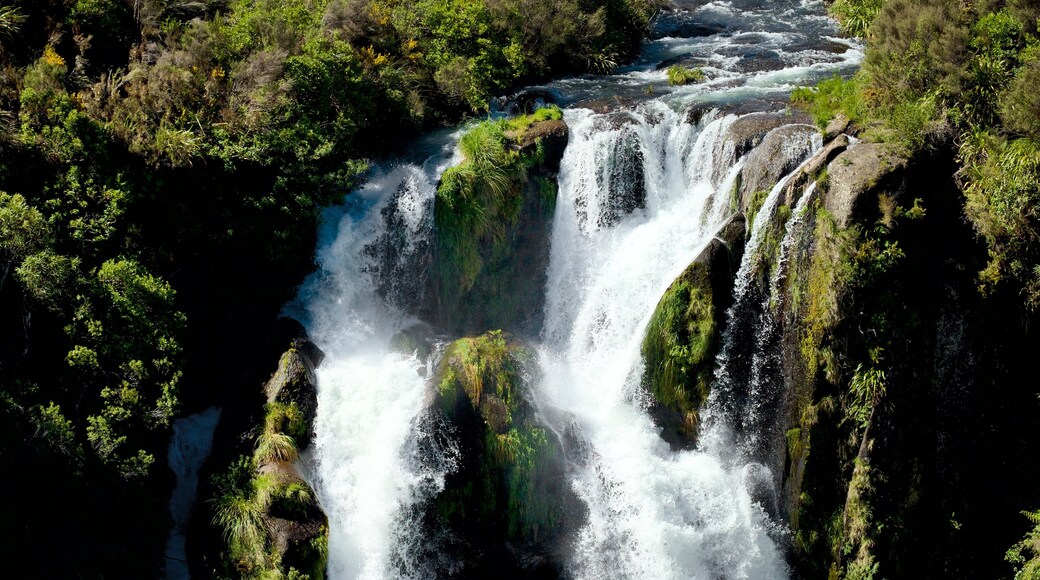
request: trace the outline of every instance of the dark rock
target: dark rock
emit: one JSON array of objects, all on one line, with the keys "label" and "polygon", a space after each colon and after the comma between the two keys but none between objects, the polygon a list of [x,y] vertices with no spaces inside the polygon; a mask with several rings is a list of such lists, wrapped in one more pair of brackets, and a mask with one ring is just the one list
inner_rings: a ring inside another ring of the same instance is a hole
[{"label": "dark rock", "polygon": [[410,326],[397,333],[391,340],[391,345],[395,350],[407,355],[415,354],[420,361],[425,363],[428,359],[433,350],[432,340],[434,335],[433,330],[427,324],[419,323]]},{"label": "dark rock", "polygon": [[644,156],[639,138],[633,129],[625,125],[621,130],[622,134],[614,143],[607,160],[608,170],[605,183],[600,183],[600,189],[607,192],[604,209],[600,211],[597,225],[603,229],[615,225],[623,218],[638,209],[645,208],[646,198],[646,188],[644,168]]}]

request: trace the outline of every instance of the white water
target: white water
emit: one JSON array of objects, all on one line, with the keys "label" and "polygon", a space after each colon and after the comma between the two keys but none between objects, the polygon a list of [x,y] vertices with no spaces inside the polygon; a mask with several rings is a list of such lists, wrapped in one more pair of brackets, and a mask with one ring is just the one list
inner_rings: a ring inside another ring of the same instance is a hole
[{"label": "white water", "polygon": [[[443,476],[451,467],[451,449],[441,450],[438,457],[420,457],[413,444],[427,426],[422,416],[425,394],[424,366],[415,355],[396,352],[389,345],[395,333],[415,322],[391,306],[377,291],[380,267],[387,267],[364,249],[388,243],[383,236],[388,233],[385,210],[399,220],[396,227],[403,227],[407,245],[399,254],[406,262],[429,235],[435,182],[450,161],[451,147],[447,147],[425,168],[404,164],[379,175],[350,197],[348,206],[330,209],[318,259],[320,271],[310,279],[301,293],[310,336],[327,354],[318,371],[318,413],[316,424],[314,483],[330,523],[329,578],[425,577],[422,570],[414,570],[406,554],[420,549],[408,510],[443,487]],[[406,279],[392,292],[408,292]]]},{"label": "white water", "polygon": [[576,469],[574,488],[589,507],[589,521],[580,531],[571,571],[579,578],[778,578],[786,576],[783,560],[769,535],[771,525],[744,487],[745,466],[724,464],[719,457],[702,451],[671,452],[640,404],[641,346],[645,326],[663,292],[712,238],[720,220],[700,218],[715,215],[711,204],[730,203],[726,195],[732,183],[718,183],[713,176],[730,174],[726,148],[720,135],[735,118],[723,116],[697,131],[664,106],[652,104],[637,117],[647,168],[647,208],[628,217],[612,229],[585,231],[577,218],[576,204],[599,193],[589,172],[595,171],[604,133],[597,130],[597,117],[584,111],[567,112],[573,135],[564,158],[554,230],[547,299],[545,341],[540,357],[544,378],[539,390],[543,405],[554,406],[572,419],[589,449]]},{"label": "white water", "polygon": [[186,536],[192,508],[196,498],[200,469],[210,453],[214,434],[221,412],[220,408],[212,407],[205,411],[176,420],[173,426],[173,433],[168,450],[168,464],[176,476],[176,483],[170,502],[170,513],[173,521],[165,553],[166,561],[164,575],[169,580],[190,579],[186,551]]}]

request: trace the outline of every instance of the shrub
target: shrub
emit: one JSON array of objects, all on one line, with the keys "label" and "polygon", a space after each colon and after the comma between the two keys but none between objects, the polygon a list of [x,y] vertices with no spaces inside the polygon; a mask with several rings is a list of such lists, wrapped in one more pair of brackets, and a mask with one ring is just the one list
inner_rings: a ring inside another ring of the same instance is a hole
[{"label": "shrub", "polygon": [[691,68],[680,65],[672,65],[667,70],[667,76],[670,85],[683,85],[695,82],[700,82],[705,80],[706,76],[700,68]]}]

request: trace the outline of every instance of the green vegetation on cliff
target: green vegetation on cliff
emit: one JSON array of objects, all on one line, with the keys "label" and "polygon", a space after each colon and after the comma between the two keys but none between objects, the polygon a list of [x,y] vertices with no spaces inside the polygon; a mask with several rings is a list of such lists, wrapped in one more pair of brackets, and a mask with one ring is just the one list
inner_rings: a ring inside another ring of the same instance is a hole
[{"label": "green vegetation on cliff", "polygon": [[450,475],[445,489],[437,498],[438,512],[457,532],[486,543],[488,536],[510,540],[537,541],[553,537],[562,522],[562,493],[556,472],[559,460],[559,444],[537,420],[526,390],[528,380],[525,368],[530,362],[530,354],[500,331],[493,331],[475,338],[463,338],[452,343],[445,352],[434,380],[438,386],[440,407],[453,427],[464,455],[458,472]]},{"label": "green vegetation on cliff", "polygon": [[667,290],[656,308],[648,326],[642,345],[642,353],[646,368],[644,380],[656,402],[678,416],[678,432],[690,441],[695,439],[699,423],[698,410],[707,397],[714,367],[714,355],[718,348],[719,333],[716,321],[718,315],[713,295],[708,264],[694,262]]},{"label": "green vegetation on cliff", "polygon": [[[999,556],[1018,536],[1028,534],[1006,554],[1022,576],[1037,565],[1029,533],[1018,511],[1036,506],[1035,463],[1027,460],[1040,443],[1031,424],[1037,410],[1037,393],[1028,358],[1037,343],[1032,328],[1037,314],[1040,249],[1034,207],[1040,199],[1039,105],[1033,79],[1039,55],[1037,3],[1012,0],[987,2],[842,0],[831,5],[847,32],[867,37],[867,56],[862,70],[850,79],[833,79],[795,93],[792,100],[806,104],[822,130],[839,114],[852,123],[847,130],[903,161],[889,169],[886,183],[865,184],[871,207],[865,205],[838,224],[825,211],[815,211],[811,257],[796,266],[791,293],[799,327],[797,385],[793,427],[788,433],[788,494],[798,567],[803,574],[850,578],[897,577],[939,573],[949,576],[1004,576],[1009,570]],[[851,175],[836,176],[832,168],[829,185],[842,185]]]},{"label": "green vegetation on cliff", "polygon": [[868,52],[863,69],[849,80],[827,80],[814,89],[796,90],[793,100],[806,103],[821,126],[840,112],[858,126],[867,139],[888,142],[910,153],[956,145],[960,164],[959,177],[966,200],[966,214],[989,247],[990,260],[980,276],[980,286],[989,293],[1008,285],[1020,292],[1029,309],[1040,307],[1040,239],[1036,234],[1039,217],[1033,209],[1040,200],[1040,96],[1035,89],[1040,78],[1040,38],[1037,31],[1040,6],[1020,0],[961,3],[948,0],[906,1],[840,0],[831,6],[840,19],[849,14],[849,32],[868,36]]},{"label": "green vegetation on cliff", "polygon": [[[439,318],[446,327],[478,332],[498,327],[514,327],[535,310],[530,301],[541,294],[541,278],[531,272],[541,270],[535,264],[547,260],[548,221],[555,206],[556,190],[555,175],[567,131],[559,108],[549,107],[517,118],[485,121],[468,130],[459,141],[464,161],[444,172],[438,187],[435,205],[437,243],[435,257]],[[547,159],[546,146],[551,146],[553,159]]]}]

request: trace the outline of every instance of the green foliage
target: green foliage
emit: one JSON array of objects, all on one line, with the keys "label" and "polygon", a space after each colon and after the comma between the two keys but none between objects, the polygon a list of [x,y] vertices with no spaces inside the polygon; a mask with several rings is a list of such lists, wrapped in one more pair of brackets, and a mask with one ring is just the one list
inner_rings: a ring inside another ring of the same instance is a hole
[{"label": "green foliage", "polygon": [[264,430],[275,433],[284,433],[296,440],[305,437],[308,427],[304,416],[298,404],[294,402],[286,403],[277,401],[267,404]]},{"label": "green foliage", "polygon": [[845,115],[851,122],[862,122],[866,115],[865,105],[862,94],[865,78],[864,74],[858,74],[847,80],[837,77],[822,81],[814,88],[803,87],[796,89],[792,94],[792,102],[807,105],[808,109],[814,120],[821,129],[826,127],[827,123],[839,113]]},{"label": "green foliage", "polygon": [[552,469],[558,460],[558,445],[544,428],[536,425],[532,406],[522,392],[526,382],[523,367],[530,355],[519,345],[511,341],[500,331],[493,331],[475,338],[463,338],[454,342],[446,349],[435,379],[438,386],[441,408],[448,419],[459,425],[465,425],[471,410],[476,413],[477,433],[461,427],[461,432],[480,439],[463,443],[464,447],[473,450],[457,477],[437,499],[439,514],[450,523],[481,527],[505,537],[537,541],[540,534],[552,533],[561,520],[558,480]]},{"label": "green foliage", "polygon": [[858,425],[860,429],[866,430],[873,416],[875,408],[885,393],[886,387],[886,379],[884,371],[873,368],[865,367],[861,363],[856,369],[849,386],[850,399],[847,405],[847,417]]},{"label": "green foliage", "polygon": [[1036,226],[1040,219],[1036,209],[1040,194],[1040,147],[1033,139],[1022,138],[1009,141],[986,131],[972,135],[961,147],[962,161],[965,165],[966,201],[965,212],[989,247],[990,262],[981,275],[982,290],[989,291],[1005,281],[1012,281],[1021,288],[1025,304],[1032,310],[1040,305],[1040,270],[1036,266],[1040,257]]},{"label": "green foliage", "polygon": [[78,271],[81,259],[58,255],[49,250],[45,250],[26,257],[16,271],[16,277],[29,295],[40,304],[51,310],[60,311],[71,299],[75,289],[75,284],[81,275]]},{"label": "green foliage", "polygon": [[838,19],[843,33],[850,36],[865,37],[871,24],[881,11],[882,0],[835,0],[829,8],[830,13]]},{"label": "green foliage", "polygon": [[506,494],[507,526],[508,537],[537,538],[540,530],[549,531],[557,524],[561,515],[558,511],[558,505],[548,489],[549,481],[548,469],[555,457],[556,449],[550,442],[544,429],[535,427],[514,428],[503,434],[498,434],[490,431],[486,432],[486,445],[497,469],[504,474]]},{"label": "green foliage", "polygon": [[452,404],[458,391],[466,394],[474,408],[483,410],[498,410],[486,407],[488,398],[492,397],[504,405],[505,417],[488,418],[488,422],[500,426],[510,424],[513,414],[521,403],[518,390],[521,382],[521,366],[528,355],[519,345],[510,342],[502,331],[491,331],[479,337],[458,339],[446,350],[439,374],[440,379],[438,383],[442,403]]},{"label": "green foliage", "polygon": [[214,482],[217,492],[214,498],[210,500],[214,510],[213,524],[223,531],[225,541],[229,547],[231,559],[239,570],[246,570],[265,565],[267,559],[266,548],[267,536],[262,514],[266,508],[264,495],[253,474],[253,462],[245,457],[241,457],[231,465],[227,473],[216,477]]},{"label": "green foliage", "polygon": [[[535,123],[562,118],[562,112],[555,106],[507,120],[490,120],[477,124],[461,137],[459,146],[464,158],[462,163],[445,171],[438,186],[434,212],[437,235],[436,275],[446,310],[453,312],[460,307],[463,297],[472,290],[487,263],[492,263],[491,271],[507,275],[509,251],[506,238],[507,231],[519,224],[525,189],[533,174],[537,179],[543,154],[540,143],[522,150],[518,146]],[[494,320],[505,319],[510,312],[510,302],[497,293],[504,300],[498,304],[486,304],[486,315]],[[539,210],[550,212],[555,200],[555,187],[548,190],[538,181],[542,196]]]},{"label": "green foliage", "polygon": [[1015,580],[1035,580],[1040,579],[1040,511],[1021,512],[1034,526],[1025,537],[1009,549],[1005,556],[1005,560],[1013,565],[1015,569]]},{"label": "green foliage", "polygon": [[0,269],[0,289],[12,267],[16,266],[23,260],[43,247],[49,236],[49,228],[41,212],[27,203],[24,197],[18,194],[10,195],[0,191]]},{"label": "green foliage", "polygon": [[0,41],[9,41],[16,36],[25,20],[25,16],[15,6],[0,6]]},{"label": "green foliage", "polygon": [[258,437],[255,454],[256,460],[260,464],[271,462],[292,462],[298,459],[299,455],[299,451],[293,438],[285,433],[272,432],[266,430]]},{"label": "green foliage", "polygon": [[718,340],[714,299],[706,265],[695,262],[668,288],[651,317],[642,345],[642,350],[646,371],[643,379],[656,401],[678,415],[681,433],[691,439],[695,437],[699,422],[698,413],[700,405],[707,398]]},{"label": "green foliage", "polygon": [[667,70],[667,77],[670,85],[685,85],[691,83],[701,82],[706,78],[704,72],[699,68],[692,68],[679,65],[672,65]]}]

